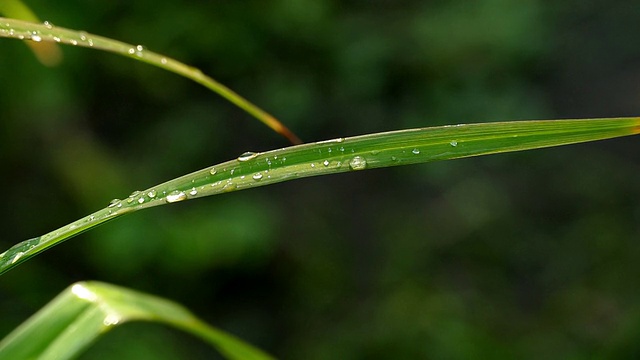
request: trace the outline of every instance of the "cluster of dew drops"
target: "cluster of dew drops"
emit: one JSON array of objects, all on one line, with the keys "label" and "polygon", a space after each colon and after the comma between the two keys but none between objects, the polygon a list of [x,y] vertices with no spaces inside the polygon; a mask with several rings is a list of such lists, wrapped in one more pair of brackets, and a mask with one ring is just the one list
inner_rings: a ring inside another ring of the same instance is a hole
[{"label": "cluster of dew drops", "polygon": [[[145,192],[139,191],[135,191],[129,195],[126,199],[122,200],[118,199],[112,199],[107,208],[112,208],[119,209],[128,206],[142,205],[146,202],[163,199],[158,197],[158,193],[154,188]],[[194,197],[198,194],[198,190],[194,187],[188,191],[175,190],[167,194],[164,194],[164,200],[168,203],[173,203],[185,200],[190,197]],[[247,161],[257,157],[260,153],[246,152],[238,157],[238,161]],[[209,175],[214,175],[218,172],[213,166],[209,171]],[[260,174],[255,174],[253,177],[254,180],[260,180],[263,176]]]},{"label": "cluster of dew drops", "polygon": [[[163,192],[162,196],[158,196],[157,190],[152,189],[145,192],[139,191],[134,191],[125,200],[114,199],[109,203],[108,208],[112,208],[119,209],[126,206],[127,207],[139,205],[152,201],[163,200],[168,203],[173,203],[185,200],[189,198],[198,195],[198,191],[194,186],[190,191],[175,190],[169,193]],[[348,163],[349,169],[355,171],[367,169],[368,164],[366,158],[356,154]],[[257,152],[245,152],[238,157],[237,161],[242,162],[246,162],[254,159],[261,154]],[[236,185],[229,179],[223,190],[227,191],[236,190]],[[263,173],[258,172],[250,176],[254,181],[261,181],[264,177]],[[411,150],[412,155],[419,155],[421,152],[417,147]],[[216,175],[217,171],[215,167],[209,169],[209,175]],[[453,147],[457,147],[458,143],[455,139],[448,144]],[[330,160],[325,160],[321,163],[327,168],[330,164]],[[345,140],[342,138],[327,141],[340,143]],[[397,157],[393,156],[391,160],[398,161]],[[222,182],[216,182],[210,186],[218,185]],[[340,146],[339,150],[344,152],[344,148]],[[372,151],[372,154],[378,154],[378,151]],[[340,161],[337,164],[338,168],[342,164]],[[229,174],[233,175],[234,170],[232,169]],[[270,161],[267,157],[267,162],[270,166]],[[273,159],[278,159],[276,154]],[[310,167],[315,167],[313,163]],[[141,47],[137,49],[142,51]],[[244,175],[239,178],[243,179]],[[283,161],[287,158],[282,158]]]},{"label": "cluster of dew drops", "polygon": [[[118,199],[114,199],[109,203],[107,217],[115,215],[114,210],[120,209],[126,207],[141,205],[147,202],[156,201],[164,199],[168,203],[173,203],[185,200],[190,197],[194,197],[199,194],[195,187],[188,191],[175,190],[167,194],[163,192],[163,196],[159,196],[158,192],[154,189],[148,190],[144,192],[140,191],[135,191],[123,200]],[[34,238],[19,244],[15,246],[7,252],[10,258],[9,262],[14,263],[20,259],[25,253],[33,248],[40,243],[41,238]],[[356,155],[348,163],[349,169],[355,171],[363,170],[367,168],[368,164],[364,156]],[[245,152],[238,157],[236,161],[245,162],[255,159],[261,153],[253,152]],[[228,191],[236,189],[235,184],[230,181],[222,189]],[[254,181],[259,181],[265,176],[261,173],[256,173],[251,176]],[[83,220],[88,223],[97,220],[96,216],[91,215]],[[417,147],[411,150],[412,155],[419,155],[421,152]],[[215,167],[209,169],[209,175],[216,175],[217,171]],[[72,231],[79,225],[75,223],[69,226],[66,230]],[[453,140],[448,144],[452,147],[458,147],[458,141]],[[329,160],[325,160],[321,163],[327,168],[330,164]],[[332,142],[342,142],[343,138],[332,140]],[[394,155],[392,157],[393,162],[398,160]],[[377,155],[378,151],[372,151],[372,155]],[[344,148],[340,146],[339,150],[344,152]],[[54,236],[60,235],[60,232],[56,232]],[[341,166],[341,162],[338,162],[337,167]],[[216,182],[212,186],[219,184],[221,182]],[[276,154],[273,159],[278,159]],[[233,175],[233,169],[229,172]],[[266,160],[270,165],[270,160]]]},{"label": "cluster of dew drops", "polygon": [[[55,42],[60,43],[67,42],[71,45],[75,46],[84,44],[89,47],[94,47],[94,39],[86,32],[80,31],[77,38],[69,38],[67,41],[60,36],[51,34],[47,36]],[[45,36],[39,31],[32,31],[16,35],[16,30],[12,28],[10,24],[6,22],[5,26],[9,29],[0,29],[0,31],[5,32],[10,36],[23,40],[30,40],[36,42],[41,42],[45,40]],[[137,45],[127,49],[126,52],[130,55],[134,55],[137,57],[141,58],[145,56],[145,47],[142,45]],[[44,21],[43,24],[46,29],[50,30],[54,30],[54,25],[48,21]],[[160,63],[164,65],[168,64],[169,60],[164,57],[160,57]]]}]

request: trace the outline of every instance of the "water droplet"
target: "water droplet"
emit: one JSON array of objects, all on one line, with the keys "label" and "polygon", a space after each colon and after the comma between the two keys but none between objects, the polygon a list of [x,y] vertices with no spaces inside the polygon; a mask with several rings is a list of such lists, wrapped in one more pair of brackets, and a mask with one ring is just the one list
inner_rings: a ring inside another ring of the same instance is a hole
[{"label": "water droplet", "polygon": [[87,41],[87,33],[83,31],[79,33],[80,37],[80,40],[83,41]]},{"label": "water droplet", "polygon": [[186,199],[187,197],[185,193],[177,190],[172,192],[166,196],[166,202],[168,203],[172,203],[181,201]]},{"label": "water droplet", "polygon": [[235,183],[229,182],[223,186],[222,190],[226,192],[234,191],[237,187],[237,185]]},{"label": "water droplet", "polygon": [[392,156],[391,159],[393,161],[397,161],[398,160],[396,156]]},{"label": "water droplet", "polygon": [[416,155],[420,154],[420,150],[416,148],[414,148],[411,152]]},{"label": "water droplet", "polygon": [[109,314],[104,318],[103,323],[103,325],[108,326],[117,325],[121,320],[120,316],[116,314]]},{"label": "water droplet", "polygon": [[53,24],[48,21],[44,21],[43,25],[44,23],[44,25],[47,29],[51,29],[53,28]]},{"label": "water droplet", "polygon": [[323,163],[323,164],[325,167],[329,166],[330,162],[327,160],[326,159]]},{"label": "water droplet", "polygon": [[344,138],[339,138],[335,139],[336,142],[340,143],[344,141]]},{"label": "water droplet", "polygon": [[450,143],[450,144],[452,147],[456,147],[458,144],[459,143],[455,140],[452,140]]},{"label": "water droplet", "polygon": [[144,55],[143,52],[146,49],[141,45],[137,45],[136,48],[136,56],[141,57]]},{"label": "water droplet", "polygon": [[253,152],[245,152],[238,157],[237,160],[242,162],[251,160],[252,159],[253,159],[259,155],[259,153]]},{"label": "water droplet", "polygon": [[193,189],[189,192],[189,195],[193,196],[197,195],[198,192],[197,191],[195,188],[191,188]]},{"label": "water droplet", "polygon": [[310,164],[311,168],[315,168],[315,164],[313,163]]},{"label": "water droplet", "polygon": [[11,264],[13,264],[19,260],[24,254],[24,252],[17,252],[13,257],[11,261]]},{"label": "water droplet", "polygon": [[135,49],[134,48],[130,48],[128,51],[128,53],[133,55],[135,53]]},{"label": "water droplet", "polygon": [[162,57],[160,61],[162,63],[160,64],[166,65],[168,61],[165,57]]},{"label": "water droplet", "polygon": [[119,199],[115,199],[111,200],[108,206],[110,208],[114,207],[119,204],[121,200]]},{"label": "water droplet", "polygon": [[264,176],[260,173],[256,173],[251,177],[255,180],[257,180],[257,181],[262,179],[263,177]]},{"label": "water droplet", "polygon": [[42,37],[39,35],[38,34],[38,33],[34,31],[32,34],[31,39],[31,40],[36,42],[40,42],[42,41]]},{"label": "water droplet", "polygon": [[55,42],[61,42],[61,38],[56,36],[54,36],[53,39]]},{"label": "water droplet", "polygon": [[355,156],[349,163],[349,167],[353,170],[362,170],[366,168],[367,164],[366,159],[360,156]]},{"label": "water droplet", "polygon": [[72,40],[69,40],[70,44],[75,46],[79,43],[74,39],[70,39]]},{"label": "water droplet", "polygon": [[154,190],[150,190],[147,194],[149,198],[155,198],[157,194],[158,193]]},{"label": "water droplet", "polygon": [[215,175],[217,172],[217,170],[216,169],[212,167],[209,172],[211,175]]},{"label": "water droplet", "polygon": [[40,244],[41,237],[37,237],[19,243],[13,246],[6,251],[0,255],[0,261],[4,267],[8,263],[12,264],[16,262],[27,252],[28,252],[39,244]]},{"label": "water droplet", "polygon": [[140,204],[144,203],[145,200],[144,197],[141,197],[136,201]]}]

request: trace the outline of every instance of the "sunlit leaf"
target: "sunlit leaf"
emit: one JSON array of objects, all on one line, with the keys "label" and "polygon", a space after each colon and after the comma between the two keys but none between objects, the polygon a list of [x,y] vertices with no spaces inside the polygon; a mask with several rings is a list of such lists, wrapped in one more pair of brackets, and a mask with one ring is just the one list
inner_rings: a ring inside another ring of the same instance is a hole
[{"label": "sunlit leaf", "polygon": [[241,360],[247,359],[262,360],[272,359],[269,355],[203,322],[183,307],[173,302],[154,296],[100,282],[81,282],[71,286],[11,333],[0,342],[0,359],[40,359],[63,360],[75,357],[108,331],[131,321],[148,321],[170,325],[199,337],[213,346],[228,359]]}]

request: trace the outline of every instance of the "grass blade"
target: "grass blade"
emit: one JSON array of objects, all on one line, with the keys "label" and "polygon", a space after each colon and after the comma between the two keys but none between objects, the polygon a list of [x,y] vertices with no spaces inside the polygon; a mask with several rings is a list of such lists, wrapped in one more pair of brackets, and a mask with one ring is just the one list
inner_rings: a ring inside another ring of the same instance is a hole
[{"label": "grass blade", "polygon": [[190,333],[208,342],[229,359],[242,359],[269,360],[270,356],[230,335],[208,325],[200,320],[182,306],[167,300],[121,287],[99,282],[81,282],[71,286],[11,333],[0,342],[0,359],[69,359],[76,356],[102,335],[115,327],[130,321],[146,321],[163,323]]},{"label": "grass blade", "polygon": [[606,119],[522,121],[456,125],[396,131],[322,141],[260,153],[245,153],[236,159],[177,178],[143,191],[135,191],[126,199],[113,201],[109,206],[75,222],[45,235],[19,243],[0,255],[0,275],[35,255],[80,233],[123,214],[149,207],[255,187],[306,177],[410,164],[540,148],[640,134],[640,118],[613,118]]},{"label": "grass blade", "polygon": [[42,24],[0,17],[0,37],[13,38],[23,40],[29,40],[37,43],[50,42],[98,49],[114,53],[144,62],[167,70],[192,80],[215,92],[244,110],[278,133],[284,136],[293,144],[302,143],[299,138],[278,120],[225,86],[204,74],[197,69],[165,56],[148,50],[141,45],[133,45],[82,31],[78,31],[55,26],[48,23]]}]

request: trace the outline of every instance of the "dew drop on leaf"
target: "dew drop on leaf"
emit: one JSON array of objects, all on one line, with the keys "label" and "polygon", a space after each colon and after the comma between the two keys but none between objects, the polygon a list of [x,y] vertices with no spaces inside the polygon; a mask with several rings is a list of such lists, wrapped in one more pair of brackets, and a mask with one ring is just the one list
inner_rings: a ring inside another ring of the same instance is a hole
[{"label": "dew drop on leaf", "polygon": [[167,203],[172,203],[182,201],[186,199],[187,197],[185,193],[181,191],[176,190],[167,195],[165,199]]},{"label": "dew drop on leaf", "polygon": [[228,192],[233,191],[237,189],[237,185],[236,184],[232,182],[228,182],[228,183],[224,185],[222,189],[223,191]]},{"label": "dew drop on leaf", "polygon": [[137,45],[136,48],[136,53],[135,51],[136,56],[141,57],[144,55],[143,52],[146,49],[141,45]]},{"label": "dew drop on leaf", "polygon": [[362,170],[366,168],[367,164],[366,159],[360,156],[355,156],[349,163],[349,165],[350,169],[355,170]]},{"label": "dew drop on leaf", "polygon": [[252,159],[253,159],[259,155],[259,153],[253,152],[245,152],[238,157],[237,160],[242,162],[251,160]]}]

